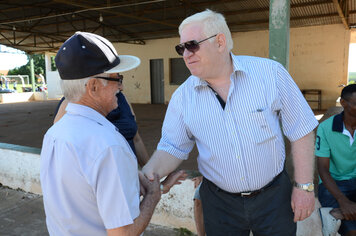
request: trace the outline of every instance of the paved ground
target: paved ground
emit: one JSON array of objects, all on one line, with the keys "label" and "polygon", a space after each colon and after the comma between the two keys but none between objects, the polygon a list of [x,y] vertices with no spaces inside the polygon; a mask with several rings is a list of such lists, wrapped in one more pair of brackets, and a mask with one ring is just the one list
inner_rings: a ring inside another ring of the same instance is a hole
[{"label": "paved ground", "polygon": [[[6,104],[0,104],[0,142],[27,146],[41,148],[42,140],[43,136],[52,123],[53,119],[53,114],[58,101],[52,99],[52,101]],[[42,197],[38,195],[26,193],[18,190],[14,190],[4,187],[0,187],[0,236],[7,235],[47,235],[45,224]],[[166,105],[138,105],[132,104],[136,114],[140,133],[150,155],[155,149],[160,137],[161,127],[166,109]],[[172,229],[154,225],[150,225],[144,236],[166,236],[189,235],[182,233],[185,230]],[[196,148],[190,155],[189,160],[183,162],[180,168],[193,171],[197,169],[196,159],[197,153]],[[333,108],[327,111],[327,116],[335,114],[339,112],[341,108]],[[291,175],[293,171],[290,158],[287,158],[287,170]],[[315,113],[319,114],[325,111]]]},{"label": "paved ground", "polygon": [[[45,217],[42,200],[42,196],[28,193],[18,190],[14,190],[4,187],[0,187],[0,236],[39,236],[48,235],[45,223]],[[143,236],[183,236],[184,234],[180,233],[180,230],[162,226],[150,224]]]},{"label": "paved ground", "polygon": [[[57,100],[50,100],[48,101],[42,101],[6,104],[0,103],[0,142],[20,145],[41,148],[42,144],[42,139],[48,128],[52,125],[54,117],[53,115],[58,102]],[[149,154],[153,153],[160,138],[161,134],[161,128],[167,106],[162,104],[151,105],[145,104],[133,104],[133,108],[135,112],[139,129],[139,132],[145,144]],[[180,168],[191,170],[197,170],[196,158],[197,154],[196,148],[194,149],[189,160],[183,162]]]}]

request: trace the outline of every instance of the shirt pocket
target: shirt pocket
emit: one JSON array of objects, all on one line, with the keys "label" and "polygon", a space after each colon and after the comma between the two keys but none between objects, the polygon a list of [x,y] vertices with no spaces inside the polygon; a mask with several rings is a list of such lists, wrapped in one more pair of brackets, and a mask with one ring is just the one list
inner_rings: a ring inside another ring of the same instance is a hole
[{"label": "shirt pocket", "polygon": [[253,111],[250,115],[251,117],[253,136],[252,138],[257,144],[265,142],[271,139],[272,139],[276,138],[276,134],[274,133],[270,123],[268,121],[271,115],[269,110],[268,109],[262,110],[263,109],[258,109],[257,111]]}]

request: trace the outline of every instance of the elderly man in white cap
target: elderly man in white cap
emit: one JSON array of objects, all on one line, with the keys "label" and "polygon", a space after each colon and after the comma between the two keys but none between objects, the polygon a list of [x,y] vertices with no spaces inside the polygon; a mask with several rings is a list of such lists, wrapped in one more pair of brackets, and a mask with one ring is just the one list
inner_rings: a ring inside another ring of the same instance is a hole
[{"label": "elderly man in white cap", "polygon": [[[77,32],[65,42],[59,50],[55,59],[61,79],[61,85],[64,95],[69,102],[64,117],[48,130],[44,138],[41,155],[41,182],[48,232],[53,235],[140,235],[146,227],[161,196],[160,185],[157,175],[152,183],[138,173],[137,160],[128,143],[117,131],[112,123],[105,118],[107,114],[118,106],[116,97],[122,77],[119,73],[136,68],[140,63],[139,58],[132,56],[119,56],[111,43],[103,37],[91,33]],[[140,203],[140,182],[145,196]]]}]

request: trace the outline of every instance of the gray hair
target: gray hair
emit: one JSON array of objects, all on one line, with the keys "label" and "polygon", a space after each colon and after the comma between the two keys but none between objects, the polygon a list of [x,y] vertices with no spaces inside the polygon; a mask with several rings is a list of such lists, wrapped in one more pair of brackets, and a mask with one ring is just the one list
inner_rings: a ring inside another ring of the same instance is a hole
[{"label": "gray hair", "polygon": [[[69,80],[60,80],[60,84],[64,97],[70,102],[78,102],[85,93],[86,92],[86,88],[85,87],[88,82],[93,77],[86,77],[88,78]],[[107,80],[99,79],[104,86],[108,85],[107,84]]]},{"label": "gray hair", "polygon": [[[209,9],[206,9],[205,11],[197,13],[193,15],[188,17],[184,20],[182,22],[179,27],[179,34],[181,35],[182,30],[188,25],[192,24],[193,23],[201,23],[203,26],[203,32],[207,38],[208,37],[212,36],[215,34],[221,33],[225,35],[226,39],[227,47],[228,51],[231,51],[233,47],[233,42],[232,38],[231,33],[227,25],[225,18],[222,14],[215,12]],[[213,38],[208,41],[213,41],[214,39]]]}]

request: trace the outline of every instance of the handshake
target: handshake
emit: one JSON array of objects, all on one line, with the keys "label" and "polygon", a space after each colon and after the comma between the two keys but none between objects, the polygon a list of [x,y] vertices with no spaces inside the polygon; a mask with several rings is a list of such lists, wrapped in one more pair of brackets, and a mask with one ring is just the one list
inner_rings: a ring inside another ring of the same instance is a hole
[{"label": "handshake", "polygon": [[171,173],[161,182],[158,174],[154,174],[154,178],[153,180],[149,180],[140,170],[139,172],[140,190],[140,195],[144,196],[144,198],[149,197],[155,199],[153,200],[157,202],[161,199],[161,194],[164,194],[168,192],[174,185],[178,185],[181,184],[181,181],[185,180],[187,176],[187,174],[184,170],[180,170],[178,171],[174,171]]}]

